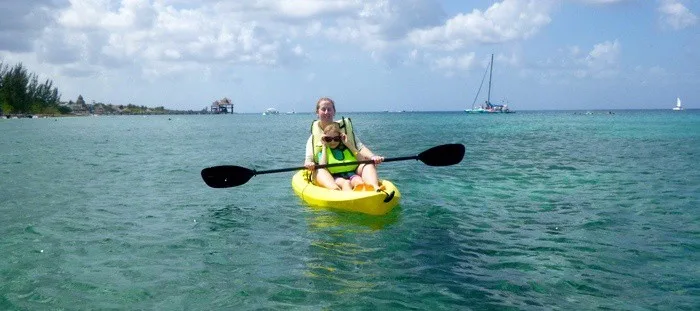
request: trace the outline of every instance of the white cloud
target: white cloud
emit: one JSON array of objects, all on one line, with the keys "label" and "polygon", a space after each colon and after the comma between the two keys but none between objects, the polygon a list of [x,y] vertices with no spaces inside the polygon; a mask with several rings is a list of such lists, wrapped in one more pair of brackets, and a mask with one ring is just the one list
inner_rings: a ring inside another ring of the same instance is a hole
[{"label": "white cloud", "polygon": [[[92,67],[122,66],[127,63],[144,65],[150,73],[167,73],[173,70],[157,66],[174,66],[177,61],[206,64],[211,62],[273,66],[288,64],[308,58],[304,43],[320,38],[333,42],[345,42],[359,47],[380,59],[390,62],[408,48],[405,38],[415,28],[436,26],[444,19],[444,13],[436,0],[261,0],[253,2],[246,1],[174,0],[68,0],[65,7],[48,10],[46,6],[12,4],[26,20],[38,11],[52,14],[53,19],[36,27],[33,35],[17,35],[5,29],[0,30],[0,40],[3,44],[2,50],[31,50],[35,44],[41,48],[40,59],[56,66],[66,65]],[[10,37],[19,37],[27,40],[14,40]],[[3,42],[15,44],[14,49]]]},{"label": "white cloud", "polygon": [[387,60],[388,56],[402,54],[395,51],[399,49],[407,49],[407,35],[415,29],[439,25],[443,21],[445,14],[438,3],[434,0],[372,0],[363,2],[363,6],[357,11],[342,17],[331,23],[327,23],[327,27],[323,33],[330,40],[354,44],[380,58]]},{"label": "white cloud", "polygon": [[661,14],[661,18],[663,23],[677,30],[683,29],[695,25],[699,18],[694,14],[679,1],[677,0],[661,0],[660,5],[658,9]]},{"label": "white cloud", "polygon": [[586,58],[586,62],[588,63],[590,67],[603,66],[615,64],[619,58],[621,46],[617,40],[613,41],[608,41],[594,45],[593,49],[591,50]]},{"label": "white cloud", "polygon": [[[67,49],[53,49],[46,52],[45,59],[49,61],[67,59],[80,62],[104,65],[120,65],[125,62],[142,63],[150,76],[173,72],[173,68],[187,68],[192,66],[174,66],[173,62],[186,62],[206,64],[211,62],[240,63],[274,66],[289,62],[297,57],[304,57],[303,46],[287,39],[291,31],[281,28],[272,20],[256,20],[240,18],[243,12],[222,10],[228,7],[217,4],[200,6],[192,8],[184,7],[178,2],[156,1],[122,0],[112,7],[110,1],[96,0],[71,0],[70,6],[58,11],[55,25],[46,28],[39,42],[45,46],[60,46],[55,37],[69,38],[78,35],[87,36],[88,40],[79,46],[74,42],[65,42],[69,46],[75,46],[69,53],[86,56],[78,59],[49,54],[65,53]],[[263,1],[253,9],[271,14],[292,15],[319,14],[343,7],[342,3],[352,3],[349,1],[337,1],[332,3],[312,2],[300,11],[293,11],[282,1]],[[228,8],[241,8],[234,5]],[[157,68],[161,66],[170,68]]]},{"label": "white cloud", "polygon": [[581,53],[581,49],[577,46],[570,46],[572,47],[568,47],[568,50],[571,55],[575,57],[576,57]]},{"label": "white cloud", "polygon": [[305,19],[326,15],[342,14],[350,11],[354,11],[362,7],[358,1],[346,0],[287,0],[283,1],[270,0],[261,2],[270,6],[274,11],[278,12],[287,17]]},{"label": "white cloud", "polygon": [[304,50],[303,49],[300,45],[297,45],[292,48],[293,55],[302,55],[304,54]]},{"label": "white cloud", "polygon": [[421,47],[439,49],[448,51],[467,48],[471,43],[498,43],[516,40],[526,39],[537,33],[540,29],[551,22],[550,13],[554,6],[555,2],[550,0],[539,1],[529,0],[505,0],[494,4],[484,12],[476,9],[470,13],[458,15],[450,19],[443,25],[425,29],[414,30],[409,35],[409,40],[414,44]]},{"label": "white cloud", "polygon": [[[617,40],[609,40],[594,45],[587,53],[581,47],[575,46],[566,47],[559,50],[559,55],[550,57],[536,63],[528,68],[521,69],[521,75],[527,78],[535,78],[544,84],[560,84],[575,83],[570,78],[581,79],[604,79],[619,76],[621,67],[620,60],[622,53],[622,44]],[[520,63],[516,55],[507,58],[499,55],[499,63],[506,62],[506,59],[510,59],[510,64],[516,64]]]},{"label": "white cloud", "polygon": [[461,55],[441,57],[434,60],[434,67],[441,69],[448,69],[452,70],[455,69],[466,70],[471,68],[475,63],[475,53],[470,53],[465,54]]},{"label": "white cloud", "polygon": [[310,37],[318,35],[322,31],[323,25],[321,22],[317,21],[312,21],[314,22],[309,23],[304,32],[306,36]]},{"label": "white cloud", "polygon": [[[550,22],[549,13],[555,0],[506,0],[496,3],[483,12],[476,10],[469,14],[459,14],[448,21],[440,4],[435,0],[261,0],[253,2],[246,1],[178,0],[68,0],[67,6],[53,10],[54,20],[41,29],[25,43],[25,50],[32,40],[41,50],[38,56],[41,60],[57,66],[67,65],[104,70],[127,65],[146,68],[150,76],[166,74],[199,64],[203,66],[212,63],[278,66],[308,60],[306,44],[310,41],[321,39],[331,44],[338,42],[356,46],[388,65],[411,62],[411,49],[440,51],[457,50],[463,54],[469,42],[492,43],[526,39]],[[434,57],[459,57],[453,55],[425,54],[427,63],[433,63]],[[36,11],[27,7],[24,11]],[[0,39],[6,32],[0,31]],[[189,65],[174,65],[181,62]]]},{"label": "white cloud", "polygon": [[612,4],[626,2],[639,1],[637,0],[573,0],[573,1],[591,4]]},{"label": "white cloud", "polygon": [[579,70],[578,75],[600,78],[610,77],[615,75],[618,73],[619,63],[619,59],[622,47],[618,40],[608,41],[593,45],[594,47],[580,63],[583,63],[586,67]]}]

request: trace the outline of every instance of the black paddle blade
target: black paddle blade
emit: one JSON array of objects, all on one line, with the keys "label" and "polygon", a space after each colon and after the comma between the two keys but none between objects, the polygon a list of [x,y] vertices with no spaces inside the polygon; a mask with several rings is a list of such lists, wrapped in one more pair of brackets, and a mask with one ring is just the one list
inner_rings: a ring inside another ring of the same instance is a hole
[{"label": "black paddle blade", "polygon": [[218,166],[206,168],[201,171],[201,175],[205,183],[212,188],[224,188],[235,187],[244,184],[256,175],[256,171],[246,168],[237,166],[226,165],[222,166]]},{"label": "black paddle blade", "polygon": [[448,166],[460,163],[464,157],[465,151],[465,146],[462,144],[446,144],[434,147],[433,147],[423,152],[418,155],[418,159],[427,165],[432,166]]}]

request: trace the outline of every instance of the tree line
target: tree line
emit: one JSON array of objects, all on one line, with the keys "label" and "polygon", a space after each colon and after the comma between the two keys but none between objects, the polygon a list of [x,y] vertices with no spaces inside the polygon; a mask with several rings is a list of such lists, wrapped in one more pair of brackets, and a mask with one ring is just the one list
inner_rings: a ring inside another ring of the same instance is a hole
[{"label": "tree line", "polygon": [[38,75],[31,73],[20,63],[13,66],[9,66],[0,60],[0,113],[5,114],[56,114],[69,113],[71,110],[60,106],[60,95],[57,88],[53,87],[53,82],[49,78],[40,84]]},{"label": "tree line", "polygon": [[21,62],[11,67],[0,60],[0,115],[42,114],[49,115],[72,114],[76,115],[95,114],[182,114],[207,113],[206,108],[202,112],[169,110],[161,106],[153,108],[129,104],[123,105],[106,104],[94,101],[90,104],[86,104],[81,94],[75,103],[71,100],[67,103],[62,103],[58,89],[53,86],[53,82],[49,78],[40,84],[38,74],[30,73]]}]

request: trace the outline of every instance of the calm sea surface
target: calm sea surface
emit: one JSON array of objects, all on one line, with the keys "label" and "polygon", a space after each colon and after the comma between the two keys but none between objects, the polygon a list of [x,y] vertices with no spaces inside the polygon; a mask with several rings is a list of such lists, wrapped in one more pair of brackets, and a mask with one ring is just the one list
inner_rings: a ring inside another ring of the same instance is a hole
[{"label": "calm sea surface", "polygon": [[260,175],[238,188],[210,189],[201,181],[200,170],[208,166],[232,164],[261,170],[301,166],[312,114],[266,116],[249,114],[206,116],[91,117],[0,120],[0,310],[39,310],[132,309],[181,310],[321,309],[395,310],[699,310],[700,305],[700,111],[619,111],[588,114],[569,112],[520,112],[508,115],[467,115],[463,113],[338,113],[352,118],[363,142],[384,157],[410,156],[442,143],[465,143],[467,150],[463,163],[449,167],[429,167],[416,160],[381,164],[380,175],[395,182],[403,194],[401,205],[387,216],[379,217],[314,209],[307,206],[290,189],[292,172]]}]

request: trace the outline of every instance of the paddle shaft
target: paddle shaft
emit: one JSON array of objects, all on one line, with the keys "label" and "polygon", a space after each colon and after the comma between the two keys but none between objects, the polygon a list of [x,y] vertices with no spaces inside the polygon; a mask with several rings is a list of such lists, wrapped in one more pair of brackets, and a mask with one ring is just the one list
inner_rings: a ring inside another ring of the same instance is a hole
[{"label": "paddle shaft", "polygon": [[[315,168],[326,168],[331,167],[344,166],[358,164],[370,164],[375,162],[372,160],[364,160],[362,161],[358,161],[341,163],[337,163],[321,165],[315,165]],[[295,171],[303,169],[306,169],[306,167],[302,166],[301,167],[287,168],[277,169],[258,171],[256,169],[255,173],[256,175],[283,172]],[[418,160],[418,156],[407,156],[403,157],[385,158],[382,162],[390,162],[408,160],[414,159]]]},{"label": "paddle shaft", "polygon": [[[222,166],[209,167],[202,170],[201,175],[207,185],[213,188],[225,188],[234,187],[247,183],[254,175],[293,171],[307,169],[303,166],[299,167],[266,170],[258,171],[243,167],[231,165],[220,165]],[[463,159],[466,147],[462,144],[446,144],[444,145],[436,146],[424,151],[417,155],[391,158],[386,158],[381,162],[388,162],[408,160],[419,160],[425,164],[431,166],[447,166],[457,164]],[[369,164],[375,162],[371,160],[358,161],[343,163],[337,163],[321,165],[315,165],[315,168],[323,168],[361,164]]]}]

